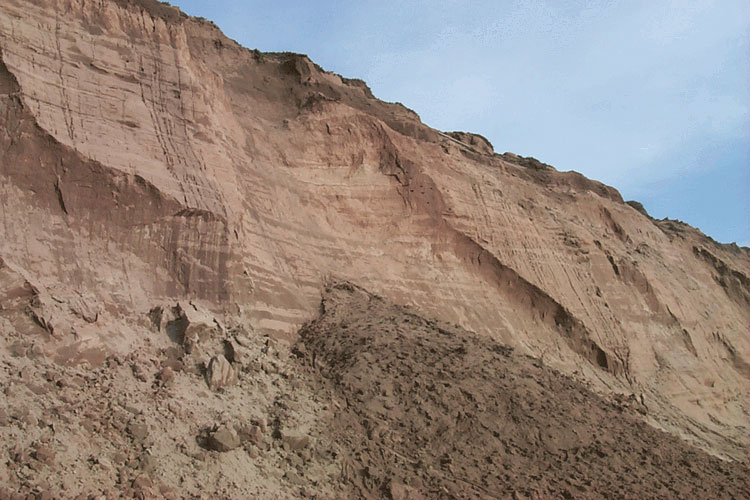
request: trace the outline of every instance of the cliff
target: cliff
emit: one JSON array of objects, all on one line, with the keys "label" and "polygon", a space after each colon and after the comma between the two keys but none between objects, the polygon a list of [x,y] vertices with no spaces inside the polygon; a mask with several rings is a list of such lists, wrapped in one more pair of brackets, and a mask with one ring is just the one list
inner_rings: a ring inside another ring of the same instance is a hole
[{"label": "cliff", "polygon": [[573,172],[560,172],[534,159],[495,153],[486,138],[464,133],[445,134],[428,127],[408,108],[376,99],[364,83],[324,71],[303,55],[251,51],[226,38],[214,25],[152,1],[5,0],[0,7],[0,314],[6,339],[16,338],[58,365],[99,367],[111,356],[125,357],[151,339],[148,312],[158,306],[193,303],[225,325],[241,327],[283,342],[295,342],[300,325],[318,315],[322,288],[330,279],[347,280],[428,317],[455,324],[530,355],[605,394],[635,394],[648,410],[643,419],[720,457],[743,460],[750,445],[747,403],[750,369],[750,249],[719,244],[681,222],[654,220],[624,202],[616,190]]}]

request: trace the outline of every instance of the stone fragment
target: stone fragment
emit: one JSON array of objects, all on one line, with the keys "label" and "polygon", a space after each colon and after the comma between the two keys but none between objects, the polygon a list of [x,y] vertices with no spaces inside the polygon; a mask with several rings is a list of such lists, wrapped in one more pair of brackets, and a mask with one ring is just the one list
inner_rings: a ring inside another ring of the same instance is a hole
[{"label": "stone fragment", "polygon": [[209,363],[206,375],[206,380],[208,385],[211,390],[216,391],[235,383],[237,379],[235,371],[231,365],[222,354],[212,358]]},{"label": "stone fragment", "polygon": [[152,455],[148,453],[144,453],[140,458],[140,466],[143,471],[148,473],[152,472],[156,470],[158,466],[158,462],[157,458]]},{"label": "stone fragment", "polygon": [[227,452],[236,448],[241,444],[240,439],[236,432],[226,425],[222,425],[208,435],[207,445],[209,449],[220,452]]},{"label": "stone fragment", "polygon": [[86,322],[91,324],[98,321],[101,310],[100,305],[91,297],[78,296],[72,299],[69,304],[71,312]]},{"label": "stone fragment", "polygon": [[142,490],[150,488],[153,486],[153,483],[149,477],[145,475],[141,475],[133,480],[132,484],[132,488],[138,490]]},{"label": "stone fragment", "polygon": [[40,462],[51,467],[55,465],[55,453],[48,447],[44,445],[38,445],[33,453],[33,457]]},{"label": "stone fragment", "polygon": [[285,431],[282,435],[282,441],[287,445],[290,450],[295,451],[300,451],[306,448],[310,445],[311,440],[309,436],[305,435],[291,434],[287,434]]},{"label": "stone fragment", "polygon": [[142,423],[132,422],[127,426],[127,431],[130,436],[137,441],[141,441],[145,440],[148,436],[149,432],[147,424]]},{"label": "stone fragment", "polygon": [[261,442],[263,438],[263,434],[260,428],[256,425],[251,425],[249,426],[245,425],[238,428],[238,434],[242,442],[248,441],[256,445]]},{"label": "stone fragment", "polygon": [[[201,308],[191,302],[185,305],[178,304],[176,310],[178,314],[178,318],[175,322],[175,328],[181,329],[182,344],[185,352],[189,354],[195,351],[196,347],[210,338],[214,337],[221,334],[223,329],[220,323],[215,319],[211,313]],[[181,334],[177,332],[178,337]]]},{"label": "stone fragment", "polygon": [[171,382],[174,378],[174,371],[168,365],[160,370],[158,377],[161,382],[165,384]]},{"label": "stone fragment", "polygon": [[135,378],[142,382],[148,382],[148,375],[145,368],[141,363],[134,363],[131,365],[131,369]]},{"label": "stone fragment", "polygon": [[27,347],[22,341],[17,341],[9,345],[9,349],[11,356],[19,358],[26,356],[27,352]]},{"label": "stone fragment", "polygon": [[34,343],[25,355],[31,359],[44,359],[46,355],[43,348],[40,344]]},{"label": "stone fragment", "polygon": [[170,369],[174,372],[178,372],[183,371],[184,365],[181,360],[175,359],[167,359],[161,362],[161,367]]}]

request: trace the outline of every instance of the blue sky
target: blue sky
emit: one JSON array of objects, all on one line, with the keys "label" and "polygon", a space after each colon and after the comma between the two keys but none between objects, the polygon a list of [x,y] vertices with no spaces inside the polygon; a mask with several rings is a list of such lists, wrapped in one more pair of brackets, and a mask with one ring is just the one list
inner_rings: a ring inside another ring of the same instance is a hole
[{"label": "blue sky", "polygon": [[676,218],[694,225],[719,241],[750,245],[750,3],[746,0],[625,1],[559,0],[554,1],[416,0],[392,1],[317,1],[173,0],[185,12],[211,19],[229,36],[248,48],[305,53],[325,69],[366,81],[379,99],[401,102],[416,111],[427,125],[443,130],[463,130],[484,134],[500,153],[507,151],[537,158],[562,170],[574,170],[618,188],[626,199],[640,200],[653,216]]}]

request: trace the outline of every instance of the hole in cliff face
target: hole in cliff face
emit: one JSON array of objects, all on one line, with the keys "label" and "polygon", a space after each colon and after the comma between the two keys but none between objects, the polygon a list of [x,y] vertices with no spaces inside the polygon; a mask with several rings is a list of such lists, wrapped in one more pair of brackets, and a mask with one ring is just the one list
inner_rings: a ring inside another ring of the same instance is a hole
[{"label": "hole in cliff face", "polygon": [[180,345],[182,345],[184,341],[184,337],[188,324],[187,320],[183,315],[177,318],[168,322],[165,327],[168,338],[172,341]]},{"label": "hole in cliff face", "polygon": [[606,353],[600,348],[598,346],[594,346],[596,357],[596,361],[597,365],[606,371],[609,371],[609,365]]}]

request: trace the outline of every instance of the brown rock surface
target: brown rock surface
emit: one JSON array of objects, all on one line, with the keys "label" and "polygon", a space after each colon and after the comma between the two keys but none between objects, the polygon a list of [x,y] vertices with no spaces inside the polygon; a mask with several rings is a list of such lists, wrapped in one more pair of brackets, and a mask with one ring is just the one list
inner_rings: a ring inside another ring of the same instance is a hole
[{"label": "brown rock surface", "polygon": [[636,410],[639,404],[620,397],[605,400],[580,383],[545,366],[541,360],[515,353],[511,348],[459,328],[424,319],[405,308],[397,307],[348,283],[330,285],[324,297],[321,317],[301,330],[301,340],[315,356],[306,358],[312,372],[330,381],[335,411],[326,434],[337,437],[334,448],[348,467],[343,474],[352,498],[369,498],[408,484],[420,498],[747,498],[750,493],[750,470],[746,465],[724,462],[644,423]]},{"label": "brown rock surface", "polygon": [[207,367],[206,378],[208,385],[211,390],[218,390],[234,384],[237,379],[236,373],[231,365],[223,355],[218,355],[211,359]]},{"label": "brown rock surface", "polygon": [[[153,1],[5,0],[0,5],[0,356],[9,425],[2,428],[7,442],[30,447],[47,433],[49,419],[73,444],[67,454],[48,444],[62,473],[49,478],[66,491],[84,491],[77,481],[88,474],[113,487],[115,473],[85,455],[108,431],[119,437],[99,444],[113,453],[132,446],[124,428],[136,408],[153,429],[171,428],[149,436],[164,455],[179,454],[169,474],[195,460],[206,465],[201,473],[170,486],[185,492],[222,470],[239,471],[247,463],[200,461],[201,449],[182,440],[212,423],[229,395],[237,394],[229,409],[259,418],[300,405],[283,397],[296,391],[294,362],[310,354],[285,348],[303,323],[318,314],[321,289],[329,278],[347,279],[423,315],[468,328],[588,383],[599,394],[635,394],[647,422],[722,457],[745,461],[750,447],[747,400],[750,395],[750,250],[717,243],[678,221],[651,219],[623,202],[616,190],[572,172],[561,173],[532,158],[496,154],[482,137],[465,133],[442,134],[422,124],[411,110],[375,99],[364,83],[323,71],[303,55],[250,52],[223,36],[214,25]],[[231,330],[252,332],[238,344],[236,369],[251,373],[222,394],[201,391],[201,367],[214,356],[234,354],[224,341]],[[0,466],[0,483],[23,485],[27,474],[22,466],[10,472]],[[237,486],[237,494],[257,494],[273,487],[261,481]],[[322,419],[315,393],[296,395],[312,407],[303,411]],[[170,384],[157,383],[165,365],[175,373]],[[81,400],[78,391],[88,395],[89,408],[73,414]],[[42,381],[43,369],[58,375]],[[391,491],[409,492],[394,481]]]},{"label": "brown rock surface", "polygon": [[207,440],[207,447],[212,450],[220,452],[227,452],[236,448],[241,444],[240,439],[236,432],[226,425],[222,425],[215,430],[209,433]]}]

